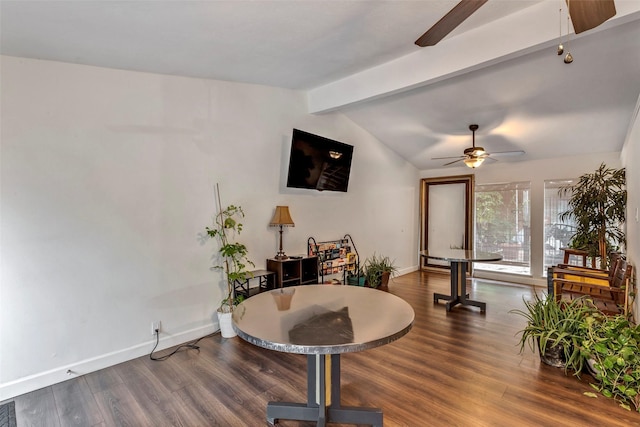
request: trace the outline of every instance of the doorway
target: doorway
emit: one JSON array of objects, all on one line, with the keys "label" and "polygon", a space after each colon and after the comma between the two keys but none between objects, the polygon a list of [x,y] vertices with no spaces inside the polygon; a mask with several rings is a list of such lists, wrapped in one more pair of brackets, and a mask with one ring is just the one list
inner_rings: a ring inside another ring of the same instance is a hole
[{"label": "doorway", "polygon": [[[420,240],[420,251],[427,250],[433,251],[442,248],[472,249],[473,239],[473,199],[474,175],[461,175],[455,176],[421,179],[420,212],[421,223]],[[448,268],[448,262],[429,259],[420,255],[420,262],[421,268]]]}]

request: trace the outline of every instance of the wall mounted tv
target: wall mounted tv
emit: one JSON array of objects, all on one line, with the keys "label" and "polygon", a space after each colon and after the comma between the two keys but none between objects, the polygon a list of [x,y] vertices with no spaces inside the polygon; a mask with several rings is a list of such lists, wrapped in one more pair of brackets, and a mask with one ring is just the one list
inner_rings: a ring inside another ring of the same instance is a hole
[{"label": "wall mounted tv", "polygon": [[287,187],[346,192],[348,186],[353,150],[353,146],[293,128],[287,183]]}]

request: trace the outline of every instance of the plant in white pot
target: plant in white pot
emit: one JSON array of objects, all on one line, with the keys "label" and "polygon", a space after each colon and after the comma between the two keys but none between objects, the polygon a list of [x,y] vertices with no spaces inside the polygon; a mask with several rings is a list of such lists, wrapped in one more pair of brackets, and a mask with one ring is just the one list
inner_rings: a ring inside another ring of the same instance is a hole
[{"label": "plant in white pot", "polygon": [[230,205],[223,209],[220,200],[219,191],[217,187],[217,198],[218,210],[212,227],[206,227],[206,231],[209,237],[216,239],[220,245],[217,258],[218,264],[212,267],[223,271],[225,276],[226,293],[217,311],[222,336],[228,338],[236,336],[232,323],[232,313],[235,305],[241,302],[242,296],[234,297],[234,285],[236,281],[243,282],[251,277],[251,272],[246,270],[247,265],[255,266],[253,262],[249,260],[247,247],[242,243],[233,240],[241,233],[243,225],[239,220],[245,216],[241,206]]}]

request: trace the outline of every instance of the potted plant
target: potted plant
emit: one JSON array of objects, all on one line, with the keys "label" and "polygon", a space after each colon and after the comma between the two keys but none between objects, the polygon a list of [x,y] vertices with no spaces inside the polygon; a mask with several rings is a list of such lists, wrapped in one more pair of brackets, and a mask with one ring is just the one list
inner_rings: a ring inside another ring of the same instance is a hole
[{"label": "potted plant", "polygon": [[218,252],[218,264],[212,267],[223,271],[225,276],[226,293],[217,311],[220,325],[220,329],[223,337],[232,337],[236,335],[233,329],[231,316],[234,306],[241,301],[242,296],[234,297],[234,285],[236,281],[242,282],[251,277],[251,273],[246,270],[247,265],[255,266],[253,262],[249,260],[247,247],[242,243],[234,241],[235,237],[241,233],[243,225],[239,220],[245,216],[241,206],[230,205],[222,210],[218,191],[218,213],[215,218],[213,227],[206,227],[206,232],[209,237],[217,239],[220,246]]},{"label": "potted plant", "polygon": [[595,312],[595,308],[584,298],[578,298],[568,302],[556,300],[553,295],[547,295],[541,298],[536,293],[532,301],[524,300],[525,309],[512,309],[510,313],[519,314],[527,320],[526,326],[520,332],[520,351],[522,352],[527,343],[533,351],[537,347],[543,363],[556,367],[563,367],[567,370],[572,369],[575,375],[579,375],[583,367],[585,359],[581,353],[580,344],[583,338],[584,330],[583,325],[587,316]]},{"label": "potted plant", "polygon": [[367,286],[387,291],[388,289],[388,282],[391,274],[396,272],[397,268],[388,256],[379,256],[374,253],[371,257],[367,258],[364,263],[364,269]]},{"label": "potted plant", "polygon": [[559,195],[570,194],[568,209],[560,215],[560,220],[573,219],[576,223],[576,229],[569,244],[570,248],[584,250],[592,257],[600,257],[601,269],[606,270],[609,252],[617,250],[625,244],[626,236],[622,227],[626,218],[626,184],[625,169],[610,169],[603,163],[595,172],[582,175],[576,184],[559,188]]},{"label": "potted plant", "polygon": [[[640,411],[640,326],[632,324],[624,315],[607,316],[597,313],[586,318],[585,337],[582,343],[582,349],[583,355],[589,363],[591,373],[598,382],[590,385],[604,396],[616,399],[624,409]],[[591,392],[586,394],[595,397]]]}]

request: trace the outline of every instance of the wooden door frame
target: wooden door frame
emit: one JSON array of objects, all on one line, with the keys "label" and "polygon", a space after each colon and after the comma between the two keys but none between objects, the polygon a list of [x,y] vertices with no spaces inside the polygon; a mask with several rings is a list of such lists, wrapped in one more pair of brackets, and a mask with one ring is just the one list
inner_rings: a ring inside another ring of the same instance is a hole
[{"label": "wooden door frame", "polygon": [[[473,241],[474,185],[474,174],[462,175],[428,178],[421,179],[420,188],[420,251],[427,249],[428,239],[429,185],[435,185],[460,184],[465,184],[465,226],[464,249],[473,249]],[[427,267],[427,261],[424,257],[420,256],[419,264],[421,269]]]}]

